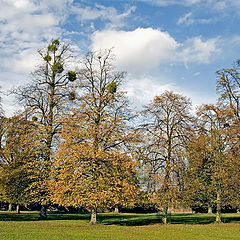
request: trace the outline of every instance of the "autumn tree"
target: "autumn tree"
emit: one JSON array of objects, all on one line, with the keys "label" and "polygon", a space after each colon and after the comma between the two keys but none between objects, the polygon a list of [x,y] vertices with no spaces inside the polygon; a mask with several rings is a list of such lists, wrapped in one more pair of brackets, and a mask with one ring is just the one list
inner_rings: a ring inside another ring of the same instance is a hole
[{"label": "autumn tree", "polygon": [[145,177],[150,180],[147,180],[149,191],[149,197],[156,207],[164,212],[163,222],[167,224],[168,211],[170,207],[174,207],[179,200],[183,189],[183,173],[186,166],[186,160],[184,157],[185,145],[188,139],[191,129],[191,122],[192,120],[190,112],[191,106],[190,100],[183,96],[172,92],[167,91],[162,94],[154,98],[153,102],[146,106],[143,112],[143,116],[145,117],[145,123],[141,126],[144,136],[145,141],[144,141],[140,157],[141,164],[145,170]]},{"label": "autumn tree", "polygon": [[[2,139],[4,139],[5,129],[6,118],[5,117],[1,115],[0,118],[0,179],[3,175],[2,167],[3,157],[3,144],[4,140]],[[5,200],[3,198],[3,192],[4,194],[3,188],[0,183],[0,201],[1,201]]]},{"label": "autumn tree", "polygon": [[[239,146],[239,142],[233,139],[235,138],[232,132],[237,130],[233,126],[233,113],[231,109],[223,108],[219,106],[208,105],[204,105],[199,108],[198,112],[200,131],[195,137],[189,145],[189,168],[191,188],[195,194],[194,196],[200,206],[204,206],[205,203],[210,207],[216,206],[217,213],[216,216],[216,222],[221,222],[221,207],[235,203],[239,196],[236,191],[239,186],[239,178],[237,172],[239,172],[239,165],[232,156],[233,152],[233,146]],[[234,177],[235,175],[235,181],[229,181]],[[233,144],[234,140],[237,144]]]},{"label": "autumn tree", "polygon": [[0,149],[0,186],[3,199],[11,204],[17,204],[17,212],[20,213],[19,205],[27,203],[31,200],[27,190],[32,182],[31,167],[31,163],[34,159],[39,157],[38,148],[39,150],[36,133],[34,130],[34,124],[28,121],[23,114],[19,114],[21,115],[16,115],[10,118],[5,118],[2,122],[1,134]]},{"label": "autumn tree", "polygon": [[123,151],[124,143],[129,140],[128,129],[127,123],[129,116],[128,106],[125,94],[121,89],[121,86],[125,73],[116,71],[112,64],[112,55],[111,50],[107,50],[88,53],[81,61],[81,67],[78,73],[78,89],[76,89],[75,109],[71,109],[69,117],[65,118],[61,136],[62,140],[58,153],[55,164],[57,170],[54,174],[55,181],[53,183],[53,201],[61,205],[79,207],[83,206],[92,211],[91,224],[96,224],[96,218],[97,210],[102,208],[111,208],[115,206],[122,206],[133,205],[136,191],[135,165],[130,156]]},{"label": "autumn tree", "polygon": [[[68,64],[71,57],[71,53],[68,45],[60,44],[59,40],[53,40],[46,49],[40,50],[38,51],[41,58],[41,63],[33,74],[33,78],[31,83],[22,87],[17,88],[12,91],[16,96],[18,100],[28,111],[28,118],[38,122],[38,129],[37,131],[42,133],[42,135],[39,139],[44,146],[42,153],[41,165],[44,160],[44,166],[38,178],[35,178],[36,182],[32,184],[31,195],[36,197],[32,200],[39,203],[43,206],[40,213],[40,219],[46,218],[46,205],[50,203],[48,184],[50,168],[51,166],[51,159],[53,155],[53,150],[56,146],[57,136],[61,126],[61,122],[60,120],[64,115],[66,103],[68,102],[69,96],[67,89],[69,82],[75,81],[76,77],[75,72],[68,70],[69,68]],[[39,170],[37,161],[35,165],[36,166],[35,173]]]}]

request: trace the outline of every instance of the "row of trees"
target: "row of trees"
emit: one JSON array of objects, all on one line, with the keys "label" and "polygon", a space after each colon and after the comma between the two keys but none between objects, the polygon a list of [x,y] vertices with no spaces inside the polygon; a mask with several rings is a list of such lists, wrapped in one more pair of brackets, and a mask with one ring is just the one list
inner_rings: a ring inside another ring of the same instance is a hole
[{"label": "row of trees", "polygon": [[129,207],[146,204],[155,207],[164,213],[163,222],[167,223],[169,209],[187,206],[217,207],[216,221],[221,222],[221,207],[228,205],[236,208],[240,206],[240,178],[239,139],[240,135],[239,116],[239,99],[237,90],[239,89],[239,75],[236,68],[218,71],[217,88],[220,94],[219,104],[215,105],[204,105],[199,107],[196,116],[191,113],[191,101],[182,95],[167,91],[158,96],[139,113],[133,113],[130,109],[123,83],[125,73],[114,70],[111,50],[91,52],[83,57],[74,71],[70,68],[71,53],[68,45],[63,45],[57,40],[53,40],[46,50],[39,51],[42,61],[33,75],[32,83],[12,90],[20,103],[24,106],[24,110],[10,118],[1,117],[0,140],[0,196],[3,201],[17,204],[36,203],[41,204],[40,219],[45,219],[47,206],[54,204],[65,206],[84,207],[92,212],[91,223],[95,225],[97,211],[108,208]]}]

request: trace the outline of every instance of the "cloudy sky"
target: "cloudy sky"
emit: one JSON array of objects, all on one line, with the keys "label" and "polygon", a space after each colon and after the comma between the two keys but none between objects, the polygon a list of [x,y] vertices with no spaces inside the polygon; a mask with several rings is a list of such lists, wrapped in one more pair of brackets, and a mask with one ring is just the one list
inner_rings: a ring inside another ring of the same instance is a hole
[{"label": "cloudy sky", "polygon": [[[38,62],[37,50],[45,46],[51,39],[59,38],[63,41],[70,42],[78,55],[83,54],[90,50],[97,49],[113,48],[116,56],[116,66],[120,69],[128,72],[125,88],[133,105],[140,106],[149,102],[155,95],[160,94],[165,90],[171,90],[191,98],[194,105],[205,103],[212,103],[216,101],[215,87],[216,77],[215,72],[220,69],[231,67],[240,56],[240,0],[95,0],[0,0],[0,84],[5,92],[13,86],[24,84],[31,80],[30,74]],[[7,115],[11,115],[17,106],[13,104],[11,97],[3,96],[3,105]]]}]

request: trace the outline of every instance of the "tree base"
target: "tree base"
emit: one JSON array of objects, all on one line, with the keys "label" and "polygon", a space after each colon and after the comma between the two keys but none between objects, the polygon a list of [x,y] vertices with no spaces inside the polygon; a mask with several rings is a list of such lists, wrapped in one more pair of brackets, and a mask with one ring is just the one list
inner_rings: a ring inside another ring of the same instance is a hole
[{"label": "tree base", "polygon": [[39,214],[38,220],[46,220],[47,218],[47,210],[45,206],[42,206]]},{"label": "tree base", "polygon": [[96,225],[97,223],[97,213],[96,209],[93,209],[91,215],[91,220],[89,224],[92,225]]}]

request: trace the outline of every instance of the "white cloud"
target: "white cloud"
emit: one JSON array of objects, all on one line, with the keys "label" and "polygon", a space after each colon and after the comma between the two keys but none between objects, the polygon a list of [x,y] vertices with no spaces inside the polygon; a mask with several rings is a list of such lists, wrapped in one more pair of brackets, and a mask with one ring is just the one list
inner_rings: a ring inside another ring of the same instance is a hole
[{"label": "white cloud", "polygon": [[[27,59],[31,60],[32,52],[37,50],[42,44],[42,42],[50,39],[55,36],[60,36],[62,32],[59,26],[60,22],[65,19],[67,6],[73,1],[69,0],[44,0],[40,1],[34,0],[33,1],[27,0],[0,0],[0,50],[0,56],[2,59],[0,67],[8,67],[7,62],[11,62],[12,60],[16,63],[17,59]],[[18,65],[20,66],[13,69],[9,68],[9,69],[18,71],[18,70],[27,69],[26,67],[22,68],[24,65]],[[31,61],[27,65],[32,66]],[[30,56],[26,56],[29,52]]]},{"label": "white cloud", "polygon": [[92,49],[104,49],[113,47],[113,50],[117,58],[116,63],[120,68],[125,69],[129,72],[136,72],[140,73],[166,63],[182,62],[186,64],[190,62],[205,63],[209,63],[213,56],[222,52],[218,46],[218,38],[209,39],[204,41],[201,37],[197,37],[190,39],[183,43],[179,43],[168,33],[158,29],[146,28],[139,28],[132,31],[127,31],[105,30],[95,32],[92,37]]},{"label": "white cloud", "polygon": [[36,50],[32,49],[27,49],[22,51],[18,54],[14,55],[4,60],[3,64],[5,67],[6,68],[11,68],[12,71],[17,73],[24,74],[30,74],[35,68],[39,62],[40,59],[38,54],[37,54]]},{"label": "white cloud", "polygon": [[209,95],[209,93],[205,91],[190,90],[185,87],[183,88],[173,83],[172,79],[168,79],[169,84],[163,83],[166,81],[166,77],[161,76],[155,77],[148,76],[138,77],[137,79],[133,76],[129,76],[127,80],[126,86],[124,90],[127,91],[128,98],[132,104],[133,108],[140,110],[144,105],[148,104],[153,100],[155,96],[161,95],[166,90],[174,92],[180,94],[189,98],[192,102],[193,108],[193,113],[196,108],[202,104],[204,98],[204,103],[209,104],[215,104],[217,99],[216,94]]},{"label": "white cloud", "polygon": [[196,72],[195,71],[194,76],[198,76],[202,73],[199,72]]},{"label": "white cloud", "polygon": [[218,46],[218,42],[219,38],[207,39],[209,40],[203,41],[201,37],[194,37],[196,38],[188,39],[184,44],[182,50],[178,55],[179,61],[182,61],[186,63],[191,62],[205,63],[209,63],[213,56],[217,56],[216,55],[221,53],[221,49]]},{"label": "white cloud", "polygon": [[143,71],[157,66],[161,63],[166,63],[173,59],[176,49],[179,45],[167,32],[163,32],[158,29],[146,28],[139,28],[132,31],[123,31],[109,30],[99,31],[95,32],[92,38],[92,49],[104,49],[113,47],[117,58],[117,64],[121,67],[131,71],[135,70],[139,70]]},{"label": "white cloud", "polygon": [[[113,51],[116,55],[116,65],[122,70],[127,70],[128,74],[125,89],[128,93],[128,97],[132,101],[134,106],[138,108],[148,103],[153,97],[162,93],[166,90],[171,90],[178,93],[191,97],[194,105],[202,103],[202,98],[211,103],[215,96],[211,98],[206,94],[189,91],[187,87],[181,89],[174,83],[177,81],[172,79],[171,74],[163,72],[160,68],[162,69],[169,64],[169,65],[197,63],[208,63],[221,51],[218,45],[218,38],[204,40],[200,37],[196,37],[188,40],[182,43],[177,42],[171,35],[158,29],[146,28],[139,28],[132,31],[105,30],[95,32],[92,37],[92,50],[97,49],[102,49],[114,47]],[[193,73],[195,77],[200,75],[200,71],[196,73]],[[164,66],[159,66],[164,64]]]},{"label": "white cloud", "polygon": [[138,0],[136,1],[144,2],[159,6],[177,5],[187,5],[187,6],[196,4],[202,2],[202,0]]},{"label": "white cloud", "polygon": [[169,90],[175,91],[176,89],[175,85],[171,84],[172,83],[164,84],[161,78],[162,77],[160,77],[156,79],[150,76],[143,76],[136,78],[135,79],[136,76],[131,75],[127,77],[127,81],[126,86],[124,90],[126,91],[130,101],[134,104],[134,107],[140,108],[144,105],[150,102],[154,97],[163,93],[164,91]]},{"label": "white cloud", "polygon": [[124,12],[119,14],[115,7],[106,7],[102,5],[96,4],[94,8],[89,7],[81,8],[74,6],[72,7],[72,11],[76,16],[77,20],[82,21],[94,20],[99,19],[106,20],[110,22],[111,23],[106,24],[106,28],[117,28],[123,26],[124,22],[124,19],[128,17],[136,8],[133,6],[128,9]]},{"label": "white cloud", "polygon": [[[69,5],[74,1],[72,0],[0,0],[0,59],[1,57],[0,66],[0,84],[5,92],[14,86],[24,84],[29,81],[30,77],[29,76],[30,72],[34,71],[34,68],[37,62],[37,49],[41,48],[44,42],[52,38],[61,36],[64,30],[61,29],[60,24],[64,22],[69,13]],[[14,105],[13,99],[8,96],[3,96],[3,106],[7,115],[11,115],[19,106]]]},{"label": "white cloud", "polygon": [[189,25],[194,23],[194,21],[192,17],[192,13],[190,12],[188,13],[183,16],[179,18],[177,24],[179,25],[184,24]]},{"label": "white cloud", "polygon": [[177,25],[181,25],[182,24],[186,25],[190,25],[195,23],[206,24],[211,22],[213,20],[209,18],[210,19],[195,19],[193,16],[192,12],[188,12],[190,13],[187,13],[179,18],[177,22]]}]

